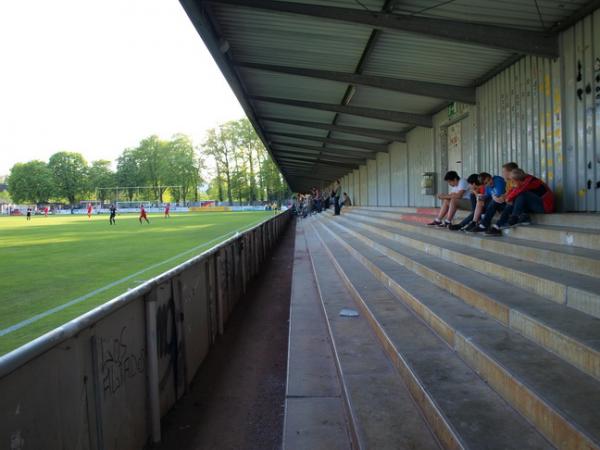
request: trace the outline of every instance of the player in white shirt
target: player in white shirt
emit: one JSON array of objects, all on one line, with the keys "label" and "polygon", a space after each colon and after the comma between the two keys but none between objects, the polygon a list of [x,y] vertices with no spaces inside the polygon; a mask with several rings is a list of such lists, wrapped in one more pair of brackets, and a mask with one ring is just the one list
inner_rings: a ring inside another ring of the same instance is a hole
[{"label": "player in white shirt", "polygon": [[438,216],[432,222],[427,224],[428,226],[445,227],[451,224],[455,214],[459,207],[469,209],[470,205],[470,191],[469,186],[466,180],[461,179],[457,172],[450,171],[445,174],[444,179],[448,184],[450,188],[448,194],[438,194],[437,198],[443,201]]}]

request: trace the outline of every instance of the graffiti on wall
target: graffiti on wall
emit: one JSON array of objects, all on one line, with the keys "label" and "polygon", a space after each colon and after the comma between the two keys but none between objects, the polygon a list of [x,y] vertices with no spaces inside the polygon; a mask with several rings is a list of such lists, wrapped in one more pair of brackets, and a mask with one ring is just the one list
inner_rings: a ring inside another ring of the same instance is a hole
[{"label": "graffiti on wall", "polygon": [[101,338],[99,342],[100,347],[102,388],[105,396],[116,394],[126,384],[127,380],[142,374],[145,372],[145,348],[133,350],[127,342],[127,327],[124,326],[117,337],[107,339]]}]

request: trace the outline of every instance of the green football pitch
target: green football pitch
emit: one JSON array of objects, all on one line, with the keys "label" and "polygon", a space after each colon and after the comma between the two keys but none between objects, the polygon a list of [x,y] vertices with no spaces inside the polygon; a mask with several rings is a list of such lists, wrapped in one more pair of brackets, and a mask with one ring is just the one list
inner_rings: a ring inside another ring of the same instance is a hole
[{"label": "green football pitch", "polygon": [[34,216],[30,222],[23,217],[0,217],[0,355],[17,347],[161,273],[225,240],[236,232],[250,227],[272,216],[274,212],[203,212],[174,214],[168,220],[160,215],[149,215],[150,224],[140,224],[136,214],[117,215],[117,225],[109,226],[107,215],[95,215],[90,220],[85,216]]}]

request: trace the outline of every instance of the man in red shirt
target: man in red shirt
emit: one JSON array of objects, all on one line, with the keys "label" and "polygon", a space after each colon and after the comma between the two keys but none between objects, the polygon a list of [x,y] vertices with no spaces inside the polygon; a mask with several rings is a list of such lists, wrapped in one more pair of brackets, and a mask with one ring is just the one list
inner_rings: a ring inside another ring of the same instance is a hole
[{"label": "man in red shirt", "polygon": [[170,203],[167,203],[165,207],[164,216],[165,218],[169,218],[170,216]]},{"label": "man in red shirt", "polygon": [[88,219],[90,219],[92,214],[92,209],[93,211],[92,204],[90,203],[88,203],[87,207],[87,211]]},{"label": "man in red shirt", "polygon": [[140,205],[140,212],[139,221],[141,225],[142,223],[142,219],[144,219],[148,224],[151,222],[149,222],[144,206],[142,205],[144,204]]},{"label": "man in red shirt", "polygon": [[542,214],[555,212],[555,198],[554,194],[546,184],[541,180],[533,176],[526,173],[520,169],[514,169],[511,173],[511,178],[514,182],[515,186],[506,196],[506,202],[509,203],[503,211],[501,216],[497,223],[486,232],[487,235],[498,236],[502,234],[501,229],[518,224],[527,225],[531,222],[528,213]]}]

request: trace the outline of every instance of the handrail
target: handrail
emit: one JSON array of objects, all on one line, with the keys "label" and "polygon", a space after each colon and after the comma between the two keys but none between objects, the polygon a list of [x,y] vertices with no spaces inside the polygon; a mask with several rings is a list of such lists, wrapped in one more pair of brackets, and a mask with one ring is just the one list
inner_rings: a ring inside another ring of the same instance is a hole
[{"label": "handrail", "polygon": [[75,336],[83,330],[93,325],[110,314],[120,309],[141,296],[150,292],[152,288],[181,273],[189,267],[210,256],[266,223],[284,214],[288,214],[289,210],[269,217],[257,224],[245,230],[241,233],[233,235],[222,242],[194,257],[126,292],[50,331],[0,357],[0,380],[28,362],[70,338]]}]

